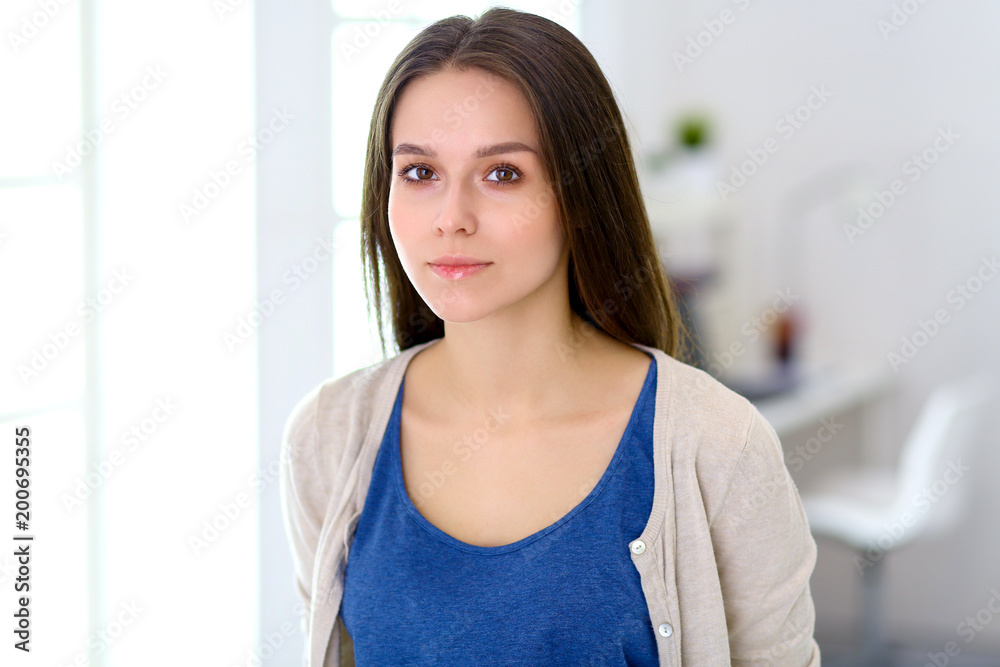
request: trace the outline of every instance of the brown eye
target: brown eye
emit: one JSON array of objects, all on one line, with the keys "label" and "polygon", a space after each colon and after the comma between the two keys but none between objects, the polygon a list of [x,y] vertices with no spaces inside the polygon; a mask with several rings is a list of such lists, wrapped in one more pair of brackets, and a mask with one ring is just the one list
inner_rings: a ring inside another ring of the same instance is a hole
[{"label": "brown eye", "polygon": [[486,180],[494,181],[500,184],[509,184],[519,179],[520,177],[520,173],[512,167],[502,166],[497,166],[490,173],[491,175],[495,175],[495,178],[487,178]]},{"label": "brown eye", "polygon": [[436,180],[434,174],[433,170],[425,166],[413,165],[412,166],[408,166],[400,170],[400,175],[406,180],[411,182],[422,181]]}]

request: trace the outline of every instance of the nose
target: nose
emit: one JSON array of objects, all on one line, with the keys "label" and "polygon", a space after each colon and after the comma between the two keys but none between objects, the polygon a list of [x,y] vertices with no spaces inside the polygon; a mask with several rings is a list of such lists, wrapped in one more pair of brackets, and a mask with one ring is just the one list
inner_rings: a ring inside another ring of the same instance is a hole
[{"label": "nose", "polygon": [[443,234],[455,234],[459,229],[464,230],[467,235],[475,232],[477,226],[474,202],[475,194],[472,187],[459,181],[451,181],[443,190],[440,210],[435,225],[435,230]]}]

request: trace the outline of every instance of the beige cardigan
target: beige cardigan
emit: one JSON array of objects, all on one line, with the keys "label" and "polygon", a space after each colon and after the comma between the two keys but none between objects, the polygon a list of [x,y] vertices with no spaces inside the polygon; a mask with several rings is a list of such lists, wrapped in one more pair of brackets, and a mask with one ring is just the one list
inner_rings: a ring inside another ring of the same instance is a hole
[{"label": "beige cardigan", "polygon": [[[656,476],[652,511],[642,534],[629,545],[632,562],[638,570],[657,644],[660,666],[758,665],[819,666],[821,654],[813,636],[815,614],[809,584],[817,553],[796,487],[785,466],[777,433],[751,403],[702,371],[677,360],[657,348],[634,346],[653,355],[658,366],[653,438]],[[310,667],[352,667],[353,648],[339,616],[347,554],[367,493],[376,457],[409,359],[436,340],[411,347],[393,357],[314,387],[295,407],[283,432],[280,487],[283,516],[294,562],[294,585],[307,611],[302,621],[307,643],[302,663]]]}]

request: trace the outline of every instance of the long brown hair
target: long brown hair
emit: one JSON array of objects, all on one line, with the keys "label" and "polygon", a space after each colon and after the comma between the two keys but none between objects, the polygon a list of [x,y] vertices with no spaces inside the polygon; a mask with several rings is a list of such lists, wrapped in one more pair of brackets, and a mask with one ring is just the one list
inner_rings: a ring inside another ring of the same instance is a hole
[{"label": "long brown hair", "polygon": [[391,176],[390,134],[395,106],[405,85],[413,79],[447,69],[483,69],[514,84],[524,95],[537,122],[542,156],[560,212],[560,221],[570,247],[569,295],[572,311],[618,340],[652,346],[682,360],[690,359],[689,334],[680,317],[675,296],[656,249],[642,197],[625,126],[610,86],[591,53],[571,32],[545,17],[505,8],[491,8],[476,19],[458,15],[435,22],[416,35],[395,59],[379,90],[371,122],[366,156],[361,213],[363,262],[366,266],[365,285],[370,307],[374,307],[384,355],[386,344],[382,318],[381,258],[395,340],[399,351],[444,336],[444,323],[424,302],[406,275],[390,235],[387,208]]}]

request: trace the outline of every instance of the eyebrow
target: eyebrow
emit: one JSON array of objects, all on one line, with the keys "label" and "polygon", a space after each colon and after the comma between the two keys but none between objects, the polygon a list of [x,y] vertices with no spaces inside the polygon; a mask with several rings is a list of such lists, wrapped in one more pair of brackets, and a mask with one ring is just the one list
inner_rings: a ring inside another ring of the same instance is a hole
[{"label": "eyebrow", "polygon": [[[494,156],[499,154],[524,151],[538,154],[534,149],[523,143],[515,141],[511,141],[480,148],[473,154],[473,158],[482,158]],[[392,152],[391,157],[404,154],[411,155],[418,155],[433,158],[438,157],[433,150],[417,145],[405,143],[400,143]]]}]

